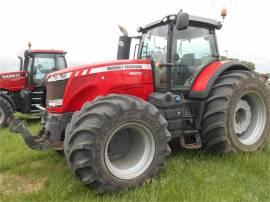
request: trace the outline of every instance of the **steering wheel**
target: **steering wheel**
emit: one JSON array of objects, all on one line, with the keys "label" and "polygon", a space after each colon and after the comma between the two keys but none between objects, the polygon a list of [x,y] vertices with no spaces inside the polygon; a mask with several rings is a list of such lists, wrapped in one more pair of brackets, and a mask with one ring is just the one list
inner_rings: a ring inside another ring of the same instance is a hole
[{"label": "steering wheel", "polygon": [[46,73],[44,69],[43,70],[43,65],[42,64],[38,64],[37,66],[37,70],[38,68],[39,72],[44,73]]}]

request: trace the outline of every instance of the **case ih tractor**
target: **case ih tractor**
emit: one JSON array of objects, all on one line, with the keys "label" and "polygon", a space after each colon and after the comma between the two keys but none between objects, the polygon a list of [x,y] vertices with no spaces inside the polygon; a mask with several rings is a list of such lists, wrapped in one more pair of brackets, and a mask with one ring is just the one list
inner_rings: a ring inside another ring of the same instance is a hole
[{"label": "case ih tractor", "polygon": [[[64,151],[67,162],[75,176],[83,183],[94,187],[98,192],[117,191],[138,185],[155,176],[165,167],[165,157],[170,154],[169,142],[172,138],[178,141],[180,146],[190,149],[202,149],[209,152],[223,154],[229,152],[251,152],[263,148],[270,131],[269,117],[270,113],[270,94],[264,83],[255,72],[251,71],[243,64],[236,62],[220,62],[215,32],[222,27],[221,23],[214,20],[192,16],[182,12],[177,15],[166,16],[161,20],[138,29],[142,36],[129,37],[123,28],[124,36],[120,37],[118,49],[118,60],[66,69],[47,75],[47,113],[46,122],[39,136],[32,136],[23,122],[13,116],[9,120],[10,127],[15,132],[21,133],[27,145],[33,149],[41,150],[51,148]],[[136,59],[129,59],[131,38],[141,39],[137,49],[138,53]]]},{"label": "case ih tractor", "polygon": [[44,108],[46,102],[45,79],[46,75],[53,72],[67,67],[65,56],[66,52],[58,50],[30,50],[31,45],[29,42],[29,50],[24,51],[24,61],[22,57],[19,57],[20,61],[20,70],[15,72],[0,73],[0,128],[6,126],[8,117],[15,111],[21,112],[22,114],[36,113],[40,112],[40,109]]}]

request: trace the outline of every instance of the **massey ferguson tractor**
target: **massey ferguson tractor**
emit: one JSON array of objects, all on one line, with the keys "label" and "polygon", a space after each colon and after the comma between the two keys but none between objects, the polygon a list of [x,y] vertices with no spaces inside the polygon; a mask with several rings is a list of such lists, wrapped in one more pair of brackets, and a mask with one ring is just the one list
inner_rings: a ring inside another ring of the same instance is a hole
[{"label": "massey ferguson tractor", "polygon": [[[32,136],[28,130],[25,123],[12,115],[9,121],[11,131],[21,133],[28,147],[38,150],[52,149],[63,150],[68,164],[74,174],[82,183],[95,188],[99,192],[119,191],[129,187],[133,187],[141,184],[155,176],[165,167],[165,159],[170,153],[169,141],[173,138],[179,142],[179,146],[189,149],[201,149],[209,152],[222,154],[230,152],[251,152],[263,148],[270,132],[270,93],[264,82],[260,80],[258,75],[243,64],[236,62],[220,62],[215,31],[221,29],[222,23],[214,20],[193,16],[181,12],[176,15],[169,15],[158,21],[138,29],[141,35],[134,37],[128,37],[126,30],[122,28],[124,35],[120,37],[118,48],[118,60],[65,69],[49,74],[46,79],[47,94],[46,107],[46,121],[38,136]],[[136,49],[137,55],[135,59],[129,59],[131,42],[134,38],[140,41]]]},{"label": "massey ferguson tractor", "polygon": [[22,57],[19,57],[20,61],[20,67],[19,71],[14,72],[0,73],[0,128],[7,126],[7,120],[10,115],[15,111],[20,112],[24,114],[35,113],[39,113],[41,108],[42,110],[46,104],[45,76],[54,71],[60,70],[67,67],[65,56],[66,52],[58,50],[31,50],[31,45],[29,42],[29,50],[24,51],[24,61]]}]

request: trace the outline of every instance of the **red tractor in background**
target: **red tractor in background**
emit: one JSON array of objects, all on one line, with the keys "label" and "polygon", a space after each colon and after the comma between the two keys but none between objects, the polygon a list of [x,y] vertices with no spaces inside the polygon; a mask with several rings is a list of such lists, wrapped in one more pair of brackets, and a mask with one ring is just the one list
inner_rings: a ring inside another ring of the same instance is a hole
[{"label": "red tractor in background", "polygon": [[[229,152],[251,152],[263,148],[270,131],[270,93],[265,84],[258,75],[243,64],[236,62],[220,62],[215,31],[222,28],[222,23],[210,19],[193,16],[180,12],[179,14],[167,16],[158,21],[137,30],[142,34],[135,37],[129,37],[126,31],[122,28],[124,35],[119,38],[118,53],[118,60],[65,69],[49,74],[47,80],[46,122],[39,136],[32,136],[28,130],[25,123],[12,115],[9,120],[10,129],[22,135],[27,145],[32,149],[41,150],[51,148],[64,151],[67,162],[75,176],[83,183],[94,187],[98,192],[115,191],[138,185],[155,176],[165,167],[165,157],[170,154],[169,142],[172,138],[178,141],[180,146],[189,149],[202,149],[209,152],[223,154]],[[140,40],[137,49],[137,59],[129,59],[131,43],[133,38]]]},{"label": "red tractor in background", "polygon": [[67,67],[65,56],[66,52],[61,50],[31,50],[31,45],[29,42],[29,50],[24,51],[24,60],[19,55],[20,63],[20,67],[19,71],[12,72],[0,73],[0,127],[7,126],[7,120],[10,115],[14,112],[20,112],[24,114],[35,113],[39,113],[46,105],[46,98],[45,79],[48,74],[65,68]]}]

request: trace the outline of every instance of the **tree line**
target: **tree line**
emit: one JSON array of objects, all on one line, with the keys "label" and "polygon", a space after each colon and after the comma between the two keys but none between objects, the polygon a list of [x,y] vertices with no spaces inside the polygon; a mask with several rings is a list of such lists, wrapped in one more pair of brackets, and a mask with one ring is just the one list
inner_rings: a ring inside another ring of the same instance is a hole
[{"label": "tree line", "polygon": [[223,61],[231,60],[234,61],[240,62],[246,65],[248,65],[246,66],[252,70],[255,70],[256,68],[254,63],[249,61],[242,60],[235,58],[231,58],[224,56],[220,56],[220,60]]}]

